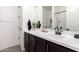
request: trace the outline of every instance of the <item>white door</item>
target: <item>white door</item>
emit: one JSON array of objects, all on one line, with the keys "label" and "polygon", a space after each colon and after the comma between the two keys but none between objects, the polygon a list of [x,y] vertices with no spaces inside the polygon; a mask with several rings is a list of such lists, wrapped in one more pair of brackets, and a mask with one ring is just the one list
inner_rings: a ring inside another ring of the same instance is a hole
[{"label": "white door", "polygon": [[3,49],[7,48],[12,46],[19,45],[19,38],[18,40],[19,34],[18,21],[19,20],[18,15],[19,17],[19,11],[18,13],[19,9],[18,6],[0,6],[0,50]]}]

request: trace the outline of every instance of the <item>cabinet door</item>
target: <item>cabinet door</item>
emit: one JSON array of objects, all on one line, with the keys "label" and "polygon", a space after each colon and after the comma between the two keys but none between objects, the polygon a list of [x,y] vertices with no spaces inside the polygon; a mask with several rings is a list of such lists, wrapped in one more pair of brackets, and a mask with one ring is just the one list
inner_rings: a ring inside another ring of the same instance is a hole
[{"label": "cabinet door", "polygon": [[29,44],[28,33],[24,32],[24,43],[25,51],[27,51],[28,53],[29,49]]},{"label": "cabinet door", "polygon": [[48,42],[48,52],[76,52],[73,50],[60,45],[54,43]]},{"label": "cabinet door", "polygon": [[30,52],[35,52],[36,50],[36,41],[35,36],[34,36],[30,34],[29,33],[29,38],[30,42],[29,46],[30,50],[29,48]]},{"label": "cabinet door", "polygon": [[54,47],[52,43],[48,41],[47,44],[47,51],[50,52],[54,52]]},{"label": "cabinet door", "polygon": [[36,38],[36,43],[37,47],[36,45],[36,51],[39,52],[46,52],[47,51],[46,44],[46,40],[42,39],[38,37],[34,37]]}]

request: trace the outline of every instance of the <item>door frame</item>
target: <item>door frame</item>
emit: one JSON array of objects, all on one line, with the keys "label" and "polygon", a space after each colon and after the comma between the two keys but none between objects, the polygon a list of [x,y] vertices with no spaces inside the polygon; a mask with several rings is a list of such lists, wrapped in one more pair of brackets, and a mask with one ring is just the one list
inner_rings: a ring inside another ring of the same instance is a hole
[{"label": "door frame", "polygon": [[22,51],[25,51],[24,46],[24,38],[23,33],[24,35],[23,30],[23,6],[18,6],[19,10],[18,8],[19,12],[18,15],[19,13],[18,19],[19,17],[18,21],[19,19],[18,24],[19,34],[19,38],[18,36],[20,45]]}]

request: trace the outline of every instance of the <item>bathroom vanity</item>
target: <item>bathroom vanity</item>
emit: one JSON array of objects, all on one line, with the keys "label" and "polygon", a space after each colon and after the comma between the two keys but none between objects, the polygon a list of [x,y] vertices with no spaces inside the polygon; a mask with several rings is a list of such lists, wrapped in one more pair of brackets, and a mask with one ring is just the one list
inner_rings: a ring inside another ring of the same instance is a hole
[{"label": "bathroom vanity", "polygon": [[[78,17],[79,13],[79,7],[69,6],[36,6],[38,7],[34,7],[30,8],[32,7],[27,8],[28,9],[29,9],[26,13],[26,8],[25,6],[25,10],[24,8],[25,12],[23,13],[25,18],[24,18],[25,20],[24,22],[25,24],[24,26],[23,24],[24,28],[24,34],[25,50],[29,52],[52,52],[50,51],[55,52],[68,52],[79,51],[79,15]],[[35,15],[34,18],[35,19],[32,19],[33,17],[30,18],[31,22],[37,22],[39,20],[41,24],[42,28],[41,26],[42,29],[46,28],[44,29],[49,28],[54,30],[45,31],[43,29],[42,32],[39,28],[39,30],[33,29],[35,30],[29,30],[31,31],[26,30],[26,18],[26,16],[28,21],[29,16],[32,16]],[[57,28],[58,27],[62,27],[62,28],[61,31]],[[27,17],[27,12],[29,12],[28,15]],[[30,14],[30,12],[33,13],[35,14]],[[61,32],[62,31],[64,32],[61,33]],[[56,28],[55,30],[55,26]]]},{"label": "bathroom vanity", "polygon": [[[25,30],[24,34],[24,38],[25,42],[24,40],[25,44],[24,43],[25,47],[25,51],[30,52],[74,52],[79,51],[79,39],[74,38],[74,35],[73,37],[72,32],[68,31],[63,32],[62,35],[56,35],[54,31],[49,32],[47,33],[39,31],[41,30],[36,31],[38,30],[30,30],[32,31]],[[75,33],[74,31],[73,35]]]}]

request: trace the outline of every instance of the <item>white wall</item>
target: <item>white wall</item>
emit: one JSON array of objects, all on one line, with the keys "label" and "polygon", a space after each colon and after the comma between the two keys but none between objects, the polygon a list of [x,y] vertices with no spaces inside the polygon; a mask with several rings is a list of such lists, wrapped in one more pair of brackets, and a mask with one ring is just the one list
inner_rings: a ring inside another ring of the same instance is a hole
[{"label": "white wall", "polygon": [[23,6],[23,29],[27,29],[27,23],[30,18],[31,23],[32,22],[34,21],[34,7],[30,6]]},{"label": "white wall", "polygon": [[18,45],[19,44],[18,35],[19,34],[18,31],[18,7],[16,6],[11,6],[13,7],[9,6],[0,6],[0,50],[3,49],[14,46],[14,45]]},{"label": "white wall", "polygon": [[37,22],[39,20],[42,25],[42,6],[34,6],[34,21]]},{"label": "white wall", "polygon": [[71,30],[75,31],[79,31],[79,6],[71,6],[67,7],[67,19],[66,24],[67,28],[69,28]]}]

